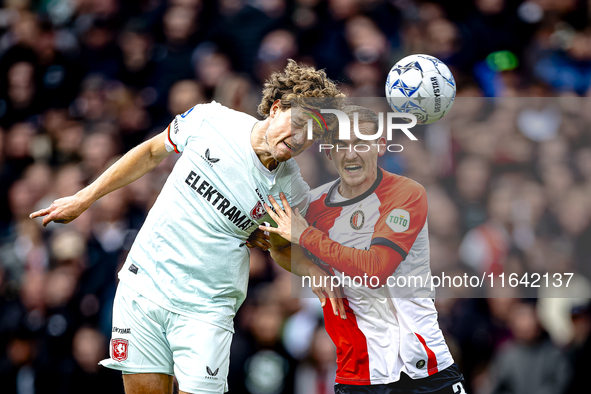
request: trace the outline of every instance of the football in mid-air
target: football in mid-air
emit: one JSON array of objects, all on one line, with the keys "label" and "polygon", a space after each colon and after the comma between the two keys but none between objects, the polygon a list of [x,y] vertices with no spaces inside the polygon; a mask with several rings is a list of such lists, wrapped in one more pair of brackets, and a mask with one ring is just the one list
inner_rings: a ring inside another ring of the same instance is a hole
[{"label": "football in mid-air", "polygon": [[456,93],[456,86],[454,78],[448,67],[438,59],[430,55],[416,54],[405,57],[397,62],[389,72],[385,86],[386,96],[393,111],[404,113],[412,113],[417,119],[417,124],[430,124],[440,119],[451,109]]}]

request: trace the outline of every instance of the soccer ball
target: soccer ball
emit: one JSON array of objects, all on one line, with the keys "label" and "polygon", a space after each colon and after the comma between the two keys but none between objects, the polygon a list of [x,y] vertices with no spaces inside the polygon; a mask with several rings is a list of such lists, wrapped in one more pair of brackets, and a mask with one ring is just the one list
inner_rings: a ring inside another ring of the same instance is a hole
[{"label": "soccer ball", "polygon": [[432,56],[421,54],[406,56],[396,63],[389,72],[385,86],[387,100],[393,111],[403,113],[411,113],[416,116],[418,124],[430,124],[440,119],[451,109],[456,93],[456,87],[454,78],[448,67],[438,59]]}]

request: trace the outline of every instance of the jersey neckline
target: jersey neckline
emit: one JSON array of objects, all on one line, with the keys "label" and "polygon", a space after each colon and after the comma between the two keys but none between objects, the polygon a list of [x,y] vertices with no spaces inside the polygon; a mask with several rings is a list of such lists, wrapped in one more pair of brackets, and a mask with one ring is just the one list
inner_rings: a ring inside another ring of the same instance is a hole
[{"label": "jersey neckline", "polygon": [[330,188],[324,201],[325,207],[341,207],[355,204],[363,200],[374,192],[380,184],[383,177],[383,172],[381,168],[377,167],[378,170],[376,179],[372,185],[367,191],[356,197],[340,202],[331,202],[331,197],[335,190],[339,186],[341,182],[341,178],[337,179],[333,185]]}]

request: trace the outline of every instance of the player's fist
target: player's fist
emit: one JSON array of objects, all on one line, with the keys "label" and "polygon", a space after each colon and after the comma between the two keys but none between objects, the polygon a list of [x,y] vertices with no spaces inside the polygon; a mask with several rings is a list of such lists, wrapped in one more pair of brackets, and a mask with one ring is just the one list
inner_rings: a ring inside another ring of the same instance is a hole
[{"label": "player's fist", "polygon": [[58,199],[53,202],[50,207],[40,210],[30,214],[30,218],[44,217],[42,223],[44,227],[48,225],[52,221],[56,223],[68,223],[72,221],[82,214],[88,207],[88,206],[82,198],[76,195]]},{"label": "player's fist", "polygon": [[313,265],[308,268],[308,276],[310,277],[311,289],[314,294],[319,298],[322,307],[324,308],[326,304],[326,299],[328,298],[335,316],[340,316],[343,320],[347,318],[343,301],[343,297],[339,287],[332,287],[332,282],[330,279],[331,275],[322,269],[315,265]]},{"label": "player's fist", "polygon": [[257,229],[251,233],[246,243],[246,244],[250,249],[256,247],[264,251],[268,251],[271,246],[269,241],[270,237],[263,230]]}]

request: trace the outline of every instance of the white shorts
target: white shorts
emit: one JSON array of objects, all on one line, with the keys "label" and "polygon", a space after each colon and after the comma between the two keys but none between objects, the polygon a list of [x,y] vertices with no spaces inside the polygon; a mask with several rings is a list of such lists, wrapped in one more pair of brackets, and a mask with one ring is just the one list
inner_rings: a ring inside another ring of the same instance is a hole
[{"label": "white shorts", "polygon": [[220,327],[175,313],[161,307],[141,295],[120,281],[117,289],[113,309],[113,322],[112,337],[109,349],[110,358],[99,362],[103,366],[121,371],[125,374],[150,373],[159,373],[177,376],[180,390],[190,393],[200,394],[223,393],[228,391],[227,380],[232,333]]}]

